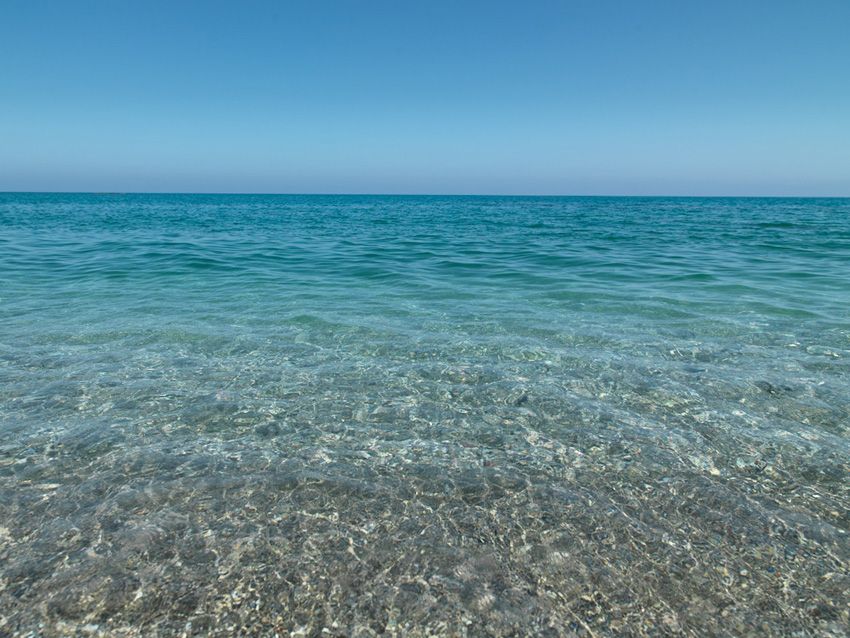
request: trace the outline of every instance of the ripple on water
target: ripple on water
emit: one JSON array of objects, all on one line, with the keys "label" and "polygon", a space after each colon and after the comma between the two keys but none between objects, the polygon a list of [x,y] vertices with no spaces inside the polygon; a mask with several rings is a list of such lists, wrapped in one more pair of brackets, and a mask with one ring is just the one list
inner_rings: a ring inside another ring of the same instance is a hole
[{"label": "ripple on water", "polygon": [[0,388],[0,631],[13,635],[259,635],[488,634],[595,635],[846,634],[850,583],[848,428],[850,421],[850,233],[848,200],[25,195],[0,194]]}]

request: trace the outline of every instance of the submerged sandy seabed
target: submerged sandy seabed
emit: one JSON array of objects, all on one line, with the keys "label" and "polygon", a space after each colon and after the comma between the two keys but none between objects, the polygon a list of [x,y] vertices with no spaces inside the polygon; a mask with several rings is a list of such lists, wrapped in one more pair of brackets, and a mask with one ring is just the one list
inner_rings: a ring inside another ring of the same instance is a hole
[{"label": "submerged sandy seabed", "polygon": [[758,635],[846,635],[848,624],[848,457],[840,451],[843,413],[829,387],[764,381],[720,383],[710,375],[712,353],[669,352],[666,370],[638,370],[613,364],[565,368],[566,361],[536,360],[448,367],[423,352],[381,374],[354,358],[345,369],[321,364],[339,356],[316,350],[309,366],[282,372],[255,356],[246,358],[238,383],[216,390],[217,373],[235,362],[194,362],[195,391],[163,393],[159,382],[183,369],[124,362],[139,378],[54,381],[38,396],[13,397],[7,419],[53,415],[53,421],[5,437],[0,453],[0,633],[13,636],[110,635]]}]

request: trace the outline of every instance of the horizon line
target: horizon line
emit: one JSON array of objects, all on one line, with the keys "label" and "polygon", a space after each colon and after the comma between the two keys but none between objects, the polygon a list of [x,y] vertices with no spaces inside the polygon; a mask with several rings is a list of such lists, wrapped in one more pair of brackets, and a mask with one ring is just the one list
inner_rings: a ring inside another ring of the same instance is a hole
[{"label": "horizon line", "polygon": [[390,192],[383,193],[371,192],[282,192],[260,191],[113,191],[20,190],[0,190],[0,195],[23,195],[27,194],[56,195],[205,195],[232,196],[288,196],[389,197],[493,197],[516,198],[520,197],[533,198],[644,198],[749,199],[850,199],[850,195],[766,195],[762,194],[710,195],[691,194],[687,195],[675,194],[633,194],[625,193],[607,194],[603,193],[583,194],[491,193],[436,193]]}]

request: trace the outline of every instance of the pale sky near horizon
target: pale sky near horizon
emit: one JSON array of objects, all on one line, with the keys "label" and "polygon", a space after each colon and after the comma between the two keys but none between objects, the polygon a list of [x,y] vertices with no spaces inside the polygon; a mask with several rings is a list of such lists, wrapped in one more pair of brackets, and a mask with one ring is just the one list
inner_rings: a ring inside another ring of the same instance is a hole
[{"label": "pale sky near horizon", "polygon": [[68,191],[755,195],[850,196],[850,0],[697,2],[607,0],[502,2],[352,0],[288,2],[38,1],[0,0],[0,191]]}]

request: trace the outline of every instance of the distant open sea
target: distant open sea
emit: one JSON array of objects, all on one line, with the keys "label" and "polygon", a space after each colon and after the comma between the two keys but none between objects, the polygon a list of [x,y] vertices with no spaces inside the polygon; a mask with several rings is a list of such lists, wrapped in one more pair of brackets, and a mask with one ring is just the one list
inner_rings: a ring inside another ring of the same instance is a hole
[{"label": "distant open sea", "polygon": [[850,615],[850,199],[800,199],[0,194],[0,636],[352,635],[584,636],[743,635],[847,636]]}]

